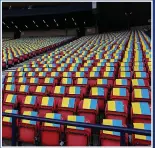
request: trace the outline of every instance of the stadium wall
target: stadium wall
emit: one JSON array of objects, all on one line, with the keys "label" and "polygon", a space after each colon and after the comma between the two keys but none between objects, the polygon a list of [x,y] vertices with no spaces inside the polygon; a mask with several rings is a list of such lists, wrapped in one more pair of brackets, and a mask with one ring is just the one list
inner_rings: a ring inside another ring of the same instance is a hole
[{"label": "stadium wall", "polygon": [[21,33],[21,37],[33,37],[31,36],[35,37],[39,37],[43,36],[47,37],[52,36],[66,36],[66,34],[67,32],[67,36],[76,36],[77,35],[76,30],[77,29],[70,29],[66,32],[66,30],[56,30],[42,31],[26,31]]},{"label": "stadium wall", "polygon": [[98,32],[96,28],[94,27],[86,27],[85,30],[85,35],[91,35],[99,33]]},{"label": "stadium wall", "polygon": [[2,32],[2,38],[14,38],[14,32]]}]

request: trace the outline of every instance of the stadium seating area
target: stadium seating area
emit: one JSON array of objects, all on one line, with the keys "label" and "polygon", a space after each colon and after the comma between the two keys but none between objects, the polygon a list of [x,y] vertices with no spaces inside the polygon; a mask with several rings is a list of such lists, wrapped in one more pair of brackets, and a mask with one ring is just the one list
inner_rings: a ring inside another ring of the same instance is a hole
[{"label": "stadium seating area", "polygon": [[8,41],[4,41],[2,45],[3,52],[2,53],[2,64],[3,68],[5,68],[9,66],[11,66],[17,63],[24,61],[37,55],[45,52],[52,49],[53,47],[57,47],[57,46],[62,44],[67,41],[70,41],[68,40],[74,37],[45,37],[47,38],[43,37],[39,38],[40,37],[36,38],[25,38],[13,40]]},{"label": "stadium seating area", "polygon": [[[134,30],[136,31],[127,31],[88,36],[82,37],[43,55],[42,57],[23,65],[14,71],[9,71],[3,78],[3,94],[2,98],[3,104],[3,112],[19,114],[23,115],[43,117],[53,119],[58,119],[96,124],[126,127],[132,127],[138,129],[151,129],[151,73],[151,39],[142,31]],[[52,146],[58,146],[60,141],[64,141],[66,146],[86,146],[90,145],[93,133],[92,129],[70,126],[63,127],[63,125],[48,123],[39,123],[34,121],[24,120],[18,120],[17,125],[18,131],[17,136],[19,141],[34,144],[37,136],[41,145]],[[8,42],[3,45],[3,62],[14,63],[17,57],[21,57],[26,59],[34,53],[46,51],[47,47],[52,46],[69,38],[39,38],[37,39],[31,39],[17,40]],[[101,146],[120,146],[120,132],[111,131],[103,131],[98,132],[98,140]],[[125,134],[126,145],[142,146],[147,145],[151,145],[151,137],[147,136],[134,134],[131,135]],[[4,139],[11,139],[11,125],[12,119],[8,117],[3,117],[3,125],[2,130]]]}]

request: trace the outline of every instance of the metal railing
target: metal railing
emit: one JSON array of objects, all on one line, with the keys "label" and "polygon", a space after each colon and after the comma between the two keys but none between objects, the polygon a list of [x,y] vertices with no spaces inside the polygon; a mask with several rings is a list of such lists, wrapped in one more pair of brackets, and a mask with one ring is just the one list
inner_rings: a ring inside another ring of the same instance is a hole
[{"label": "metal railing", "polygon": [[125,146],[126,145],[125,140],[125,135],[126,133],[131,134],[137,134],[142,135],[151,136],[151,131],[149,130],[136,129],[123,127],[110,126],[106,125],[93,124],[77,122],[68,121],[62,120],[50,119],[37,117],[29,116],[19,115],[15,114],[5,113],[3,111],[2,116],[12,117],[12,146],[16,146],[17,139],[16,138],[16,121],[17,117],[19,119],[24,119],[36,121],[41,122],[45,122],[58,124],[74,126],[89,128],[94,129],[102,130],[106,130],[120,132],[120,144],[121,146]]}]

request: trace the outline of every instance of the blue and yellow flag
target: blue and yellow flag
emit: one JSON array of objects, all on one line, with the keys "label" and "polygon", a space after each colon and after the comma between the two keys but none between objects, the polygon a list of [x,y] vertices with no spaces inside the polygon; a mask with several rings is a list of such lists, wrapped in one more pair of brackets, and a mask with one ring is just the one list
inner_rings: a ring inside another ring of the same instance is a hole
[{"label": "blue and yellow flag", "polygon": [[147,76],[146,72],[135,72],[136,79],[137,78],[146,78]]},{"label": "blue and yellow flag", "polygon": [[19,71],[18,76],[25,76],[25,72],[20,72]]},{"label": "blue and yellow flag", "polygon": [[120,76],[124,78],[126,77],[130,77],[131,75],[131,73],[129,72],[120,72]]},{"label": "blue and yellow flag", "polygon": [[86,78],[78,78],[77,80],[77,84],[87,84],[88,83],[88,79]]},{"label": "blue and yellow flag", "polygon": [[144,80],[142,79],[132,79],[132,86],[145,86]]},{"label": "blue and yellow flag", "polygon": [[116,85],[127,85],[127,79],[116,79]]},{"label": "blue and yellow flag", "polygon": [[136,88],[138,89],[134,89],[134,98],[136,98],[149,99],[150,98],[149,94],[149,90],[144,88]]},{"label": "blue and yellow flag", "polygon": [[9,94],[8,94],[6,98],[6,102],[11,103],[15,103],[17,99],[17,95]]},{"label": "blue and yellow flag", "polygon": [[63,97],[61,107],[74,108],[75,104],[75,98]]},{"label": "blue and yellow flag", "polygon": [[29,86],[27,85],[20,85],[20,87],[19,91],[22,92],[28,92],[29,88]]},{"label": "blue and yellow flag", "polygon": [[19,83],[26,83],[26,77],[19,77],[18,82]]},{"label": "blue and yellow flag", "polygon": [[[45,118],[52,119],[57,119],[61,120],[61,114],[55,113],[46,113]],[[56,127],[60,127],[60,124],[49,123],[45,122],[44,125],[45,126]]]},{"label": "blue and yellow flag", "polygon": [[70,66],[69,71],[77,71],[78,70],[77,67],[71,67]]},{"label": "blue and yellow flag", "polygon": [[108,110],[109,111],[122,112],[124,112],[124,103],[123,105],[122,101],[109,101],[107,102]]},{"label": "blue and yellow flag", "polygon": [[72,79],[70,78],[62,78],[62,84],[72,84]]},{"label": "blue and yellow flag", "polygon": [[[151,124],[149,123],[133,123],[134,128],[137,129],[150,130],[151,130]],[[151,136],[148,136],[135,134],[135,139],[146,140],[151,141]]]},{"label": "blue and yellow flag", "polygon": [[81,67],[79,71],[88,71],[88,67]]},{"label": "blue and yellow flag", "polygon": [[[68,116],[67,120],[69,121],[80,122],[85,122],[85,117],[83,116],[69,115]],[[67,126],[67,128],[80,130],[84,130],[84,128],[82,127],[71,126]]]},{"label": "blue and yellow flag", "polygon": [[110,66],[112,67],[107,67],[106,66],[105,71],[109,72],[107,71],[114,71],[115,70],[114,67]]},{"label": "blue and yellow flag", "polygon": [[36,96],[26,96],[24,103],[25,104],[29,104],[34,105],[36,102]]},{"label": "blue and yellow flag", "polygon": [[57,94],[64,94],[65,92],[65,86],[55,86],[54,93]]},{"label": "blue and yellow flag", "polygon": [[62,75],[64,77],[71,77],[72,75],[72,73],[70,72],[63,72]]},{"label": "blue and yellow flag", "polygon": [[44,79],[44,83],[53,83],[54,82],[54,78],[47,77]]},{"label": "blue and yellow flag", "polygon": [[51,76],[54,77],[58,77],[59,73],[60,72],[51,72]]},{"label": "blue and yellow flag", "polygon": [[54,98],[52,97],[42,97],[41,107],[42,106],[53,106],[54,104]]},{"label": "blue and yellow flag", "polygon": [[97,105],[98,105],[97,99],[92,99],[84,98],[83,103],[83,109],[91,109],[96,110],[97,109]]},{"label": "blue and yellow flag", "polygon": [[32,69],[30,68],[24,68],[24,72],[32,71]]},{"label": "blue and yellow flag", "polygon": [[113,72],[109,72],[105,71],[103,74],[104,77],[113,77]]},{"label": "blue and yellow flag", "polygon": [[38,83],[39,81],[39,79],[37,78],[32,78],[34,77],[30,78],[30,83]]},{"label": "blue and yellow flag", "polygon": [[9,91],[15,91],[15,85],[11,84],[13,85],[6,85],[6,90]]},{"label": "blue and yellow flag", "polygon": [[83,72],[77,72],[75,73],[76,77],[84,77],[85,73]]},{"label": "blue and yellow flag", "polygon": [[101,67],[94,67],[93,66],[92,71],[101,71]]},{"label": "blue and yellow flag", "polygon": [[42,68],[35,68],[34,71],[39,72],[37,71],[42,71]]},{"label": "blue and yellow flag", "polygon": [[69,94],[80,94],[81,88],[77,86],[70,86],[69,89]]},{"label": "blue and yellow flag", "polygon": [[45,77],[46,76],[46,72],[39,72],[39,77]]},{"label": "blue and yellow flag", "polygon": [[8,76],[14,76],[15,74],[15,72],[8,72]]},{"label": "blue and yellow flag", "polygon": [[100,87],[92,87],[91,90],[93,96],[104,96],[104,88]]},{"label": "blue and yellow flag", "polygon": [[36,90],[35,92],[39,92],[44,93],[46,92],[46,86],[38,86],[37,85]]},{"label": "blue and yellow flag", "polygon": [[[5,113],[18,114],[18,110],[13,110],[9,109],[4,111]],[[4,122],[8,122],[12,123],[12,117],[9,117],[3,116],[3,120]]]},{"label": "blue and yellow flag", "polygon": [[126,67],[120,67],[119,70],[122,71],[130,71],[130,67],[128,66],[124,66]]},{"label": "blue and yellow flag", "polygon": [[52,70],[52,68],[44,68],[43,71],[47,72],[51,72]]},{"label": "blue and yellow flag", "polygon": [[[114,126],[122,127],[123,125],[122,124],[122,120],[108,119],[103,119],[103,123],[101,124],[105,125]],[[103,130],[103,133],[106,134],[111,135],[120,136],[120,132],[111,131]]]},{"label": "blue and yellow flag", "polygon": [[99,72],[90,72],[90,77],[99,77]]},{"label": "blue and yellow flag", "polygon": [[8,77],[7,80],[8,83],[14,83],[15,81],[15,77]]},{"label": "blue and yellow flag", "polygon": [[151,111],[148,103],[146,102],[132,102],[132,106],[133,114],[146,115],[151,115]]},{"label": "blue and yellow flag", "polygon": [[116,96],[127,96],[127,92],[126,94],[127,90],[126,88],[113,88],[113,95]]},{"label": "blue and yellow flag", "polygon": [[97,85],[104,85],[108,84],[108,80],[106,79],[97,79]]},{"label": "blue and yellow flag", "polygon": [[[38,112],[32,111],[25,111],[24,110],[23,115],[37,117],[38,116]],[[28,120],[22,119],[22,123],[29,124],[36,125],[36,121],[30,120]]]},{"label": "blue and yellow flag", "polygon": [[28,76],[30,77],[30,76],[34,77],[35,76],[35,72],[28,72]]}]

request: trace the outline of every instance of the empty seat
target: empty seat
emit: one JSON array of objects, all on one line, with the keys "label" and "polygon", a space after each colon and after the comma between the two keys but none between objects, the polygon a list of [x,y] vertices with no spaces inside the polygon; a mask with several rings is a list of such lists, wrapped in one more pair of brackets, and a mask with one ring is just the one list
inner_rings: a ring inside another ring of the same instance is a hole
[{"label": "empty seat", "polygon": [[56,109],[57,102],[56,98],[52,97],[45,96],[47,97],[43,96],[44,97],[40,96],[37,96],[37,102],[38,106],[39,114],[40,117],[44,117],[47,112],[50,113],[50,112],[54,112]]},{"label": "empty seat", "polygon": [[[40,134],[41,140],[40,138],[41,145],[48,146],[58,146],[61,144],[59,144],[61,139],[61,135],[64,129],[63,130],[63,125],[51,123],[43,122],[45,123],[42,123],[40,130]],[[44,118],[53,119],[61,120],[63,119],[61,115],[62,114],[52,113],[46,113],[44,116]]]},{"label": "empty seat", "polygon": [[18,77],[25,77],[26,75],[26,73],[24,72],[16,72],[15,76]]},{"label": "empty seat", "polygon": [[[3,105],[4,106],[5,105],[9,106],[13,109],[15,109],[17,107],[18,103],[18,99],[17,95],[13,94],[6,94],[8,93],[4,94]],[[4,108],[4,107],[3,106],[3,108]],[[8,106],[8,108],[9,108],[9,107]]]},{"label": "empty seat", "polygon": [[70,86],[73,85],[73,81],[72,78],[62,78],[60,82],[60,85]]},{"label": "empty seat", "polygon": [[130,90],[131,85],[131,81],[127,79],[116,79],[114,83],[114,87],[125,87],[129,89]]},{"label": "empty seat", "polygon": [[151,103],[151,93],[149,89],[147,88],[135,88],[134,90],[133,88],[132,97],[132,101],[137,102],[146,102]]},{"label": "empty seat", "polygon": [[[12,137],[12,117],[8,117],[4,116],[2,118],[2,138],[11,139]],[[18,110],[5,109],[4,111],[5,113],[9,113],[18,114]],[[17,118],[17,122],[18,124],[18,120]]]},{"label": "empty seat", "polygon": [[36,77],[43,78],[45,78],[47,74],[46,72],[36,72]]},{"label": "empty seat", "polygon": [[101,73],[101,78],[108,79],[113,79],[111,80],[115,79],[115,73],[112,71],[105,71]]},{"label": "empty seat", "polygon": [[87,77],[87,74],[86,73],[81,71],[82,72],[75,72],[73,75],[73,77],[77,77],[75,78],[82,77]]},{"label": "empty seat", "polygon": [[45,95],[46,96],[48,92],[47,91],[47,87],[45,86],[30,86],[30,94],[35,95],[41,95],[41,96]]},{"label": "empty seat", "polygon": [[97,116],[99,112],[98,105],[98,103],[97,99],[92,99],[84,98],[84,100],[81,100],[78,106],[78,110],[77,112],[79,116],[84,116],[91,122],[89,123],[95,124],[97,119]]},{"label": "empty seat", "polygon": [[26,73],[26,77],[34,77],[36,74],[36,72],[33,72],[31,71]]},{"label": "empty seat", "polygon": [[49,86],[47,85],[52,86],[53,86],[57,85],[58,81],[58,80],[52,77],[47,77],[43,78],[40,78],[39,81],[40,85]]},{"label": "empty seat", "polygon": [[108,89],[107,88],[99,87],[91,87],[89,95],[90,98],[95,99],[93,98],[98,99],[98,101],[99,109],[102,110],[104,109],[105,101],[106,99],[107,101]]},{"label": "empty seat", "polygon": [[[105,130],[101,130],[100,133],[100,138],[101,146],[120,146],[120,139],[121,141],[120,136],[120,132],[110,131]],[[123,120],[109,119],[103,119],[102,125],[103,123],[103,125],[116,126],[121,127],[125,127],[127,126],[123,124],[122,121]],[[127,146],[128,144],[128,136],[126,133],[125,138],[125,142]]]},{"label": "empty seat", "polygon": [[46,76],[48,77],[52,77],[59,78],[60,77],[60,73],[58,72],[48,72]]},{"label": "empty seat", "polygon": [[111,94],[110,98],[113,100],[124,100],[126,103],[127,105],[129,101],[129,92],[127,88],[113,88],[111,92]]},{"label": "empty seat", "polygon": [[81,98],[82,99],[86,94],[87,89],[85,87],[73,86],[68,86],[70,87],[66,87],[66,96],[70,97]]},{"label": "empty seat", "polygon": [[71,78],[72,76],[72,72],[62,72],[61,77],[66,78],[64,77],[68,77]]},{"label": "empty seat", "polygon": [[151,85],[149,85],[149,81],[144,79],[132,79],[132,89],[137,88],[147,88]]},{"label": "empty seat", "polygon": [[55,88],[54,86],[52,90],[51,88],[50,95],[52,96],[56,96],[61,97],[65,96],[66,92],[66,87],[64,86],[55,86]]},{"label": "empty seat", "polygon": [[7,77],[5,81],[5,84],[11,84],[15,83],[15,77]]},{"label": "empty seat", "polygon": [[30,85],[39,85],[39,79],[35,77],[31,77],[31,78],[27,80],[27,83]]},{"label": "empty seat", "polygon": [[15,81],[15,83],[20,85],[21,84],[25,85],[27,81],[27,78],[25,77],[17,77]]},{"label": "empty seat", "polygon": [[15,76],[15,72],[8,72],[6,76],[9,77],[14,77]]},{"label": "empty seat", "polygon": [[133,123],[137,123],[135,122],[142,123],[151,123],[151,110],[149,104],[146,102],[132,102],[131,113],[131,118]]},{"label": "empty seat", "polygon": [[134,78],[137,79],[149,79],[149,77],[148,73],[144,72],[134,72]]},{"label": "empty seat", "polygon": [[25,110],[28,111],[28,110],[31,111],[35,110],[37,107],[37,97],[35,96],[28,96],[30,95],[26,96],[21,99],[20,100],[20,111],[22,114]]},{"label": "empty seat", "polygon": [[[137,146],[150,146],[151,144],[151,136],[140,135],[136,134],[132,134],[132,145]],[[151,130],[151,124],[149,123],[133,123],[133,127],[136,129]]]},{"label": "empty seat", "polygon": [[63,97],[61,101],[61,98],[58,103],[58,109],[57,107],[58,113],[59,113],[63,116],[64,120],[65,118],[66,120],[68,115],[72,115],[76,113],[77,106],[78,100],[75,98]]},{"label": "empty seat", "polygon": [[97,71],[93,72],[95,71],[92,71],[88,73],[88,78],[91,79],[95,79],[100,77],[100,73]]},{"label": "empty seat", "polygon": [[12,84],[9,84],[5,85],[4,91],[8,93],[15,93],[16,91],[16,85]]},{"label": "empty seat", "polygon": [[123,71],[122,73],[122,71],[118,73],[118,78],[121,79],[125,78],[126,79],[131,79],[132,77],[132,73],[128,71]]},{"label": "empty seat", "polygon": [[29,85],[17,85],[17,92],[18,94],[22,94],[26,95],[29,94]]},{"label": "empty seat", "polygon": [[[19,141],[29,143],[35,144],[35,140],[37,136],[37,131],[39,127],[39,125],[36,121],[30,120],[22,119],[20,120],[19,121],[19,126],[18,124],[19,132]],[[37,117],[38,115],[38,113],[34,111],[24,111],[22,115],[29,116]]]},{"label": "empty seat", "polygon": [[[67,129],[65,130],[66,138],[66,146],[88,146],[90,142],[91,130],[91,129],[81,127],[71,126],[67,126]],[[89,123],[89,119],[88,121],[84,116],[81,116],[69,115],[67,119],[69,121],[80,122],[84,122]]]},{"label": "empty seat", "polygon": [[128,120],[128,104],[124,104],[126,103],[122,101],[107,101],[106,107],[105,110],[105,118],[110,119],[117,119],[122,120],[123,125],[124,124],[127,124]]},{"label": "empty seat", "polygon": [[88,81],[88,79],[86,78],[76,78],[74,81],[74,85],[79,86],[88,87],[89,86]]}]

